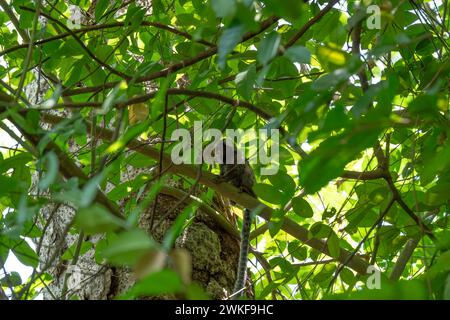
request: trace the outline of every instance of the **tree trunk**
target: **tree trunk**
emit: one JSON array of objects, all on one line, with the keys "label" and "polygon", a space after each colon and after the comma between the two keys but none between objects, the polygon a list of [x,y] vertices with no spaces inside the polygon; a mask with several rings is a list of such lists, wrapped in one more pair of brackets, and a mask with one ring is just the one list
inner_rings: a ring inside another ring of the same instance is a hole
[{"label": "tree trunk", "polygon": [[[44,288],[43,299],[113,299],[127,290],[136,282],[132,271],[126,268],[97,263],[95,255],[95,248],[102,236],[84,237],[83,248],[87,243],[90,249],[82,252],[75,260],[66,259],[63,255],[69,247],[75,250],[79,239],[79,233],[71,234],[70,230],[76,210],[69,205],[61,204],[49,204],[41,209],[42,219],[40,225],[44,232],[37,245],[37,249],[40,260],[40,268],[52,276],[50,283]],[[238,240],[217,226],[211,218],[201,210],[197,210],[194,221],[182,234],[176,241],[175,247],[186,249],[191,258],[192,280],[198,283],[212,299],[223,299],[230,295],[235,280],[239,249],[239,244]],[[156,207],[152,202],[139,218],[139,226],[156,240],[161,241],[179,213],[183,210],[185,204],[177,206],[180,200],[168,195],[158,194]],[[29,100],[35,103],[42,101],[45,94],[49,87],[46,77],[38,74],[35,81],[26,87],[25,91]],[[138,175],[143,173],[152,174],[151,168],[145,169],[138,169],[128,165],[125,172],[121,173],[120,183],[132,180]],[[81,147],[73,141],[69,141],[70,153],[76,155]],[[70,111],[61,111],[57,114],[67,118],[71,116]],[[33,192],[37,192],[38,177],[34,175]],[[182,184],[172,179],[169,184],[182,189]],[[154,207],[155,228],[151,229],[152,211]],[[174,296],[147,297],[149,298],[166,299],[175,298]],[[104,192],[108,193],[115,186],[108,184]],[[48,125],[42,124],[43,128],[50,129]],[[87,17],[83,23],[89,23],[89,17]],[[124,209],[124,201],[118,204]],[[226,211],[225,206],[221,206],[222,210]],[[80,164],[75,156],[75,162]],[[135,193],[129,197],[136,197]],[[77,9],[72,6],[71,10]]]}]

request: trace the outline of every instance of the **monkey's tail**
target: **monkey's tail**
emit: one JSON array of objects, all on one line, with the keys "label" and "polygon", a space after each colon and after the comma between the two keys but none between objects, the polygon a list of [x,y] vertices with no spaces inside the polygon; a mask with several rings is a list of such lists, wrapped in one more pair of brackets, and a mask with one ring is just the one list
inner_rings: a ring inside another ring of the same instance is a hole
[{"label": "monkey's tail", "polygon": [[234,295],[232,299],[234,300],[239,298],[242,294],[245,283],[246,277],[248,256],[249,250],[250,235],[251,223],[251,211],[248,209],[244,209],[243,221],[241,234],[241,238],[240,253],[238,265],[237,274],[235,285],[233,291]]}]

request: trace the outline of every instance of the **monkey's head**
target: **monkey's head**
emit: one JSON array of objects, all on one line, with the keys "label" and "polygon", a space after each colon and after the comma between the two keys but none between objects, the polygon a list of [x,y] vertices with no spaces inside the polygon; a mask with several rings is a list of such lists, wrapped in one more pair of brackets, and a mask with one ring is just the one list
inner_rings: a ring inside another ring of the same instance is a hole
[{"label": "monkey's head", "polygon": [[222,139],[216,146],[215,150],[217,157],[216,159],[222,164],[245,164],[245,153],[241,150],[229,139]]}]

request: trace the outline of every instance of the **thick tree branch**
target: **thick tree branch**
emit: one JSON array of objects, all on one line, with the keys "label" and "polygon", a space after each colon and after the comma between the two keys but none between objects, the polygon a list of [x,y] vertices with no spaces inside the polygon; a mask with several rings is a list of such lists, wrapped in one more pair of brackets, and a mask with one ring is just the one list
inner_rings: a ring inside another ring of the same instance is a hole
[{"label": "thick tree branch", "polygon": [[[53,151],[59,159],[60,167],[60,171],[64,177],[68,179],[74,177],[78,178],[82,187],[89,179],[85,173],[77,166],[73,162],[68,156],[57,144],[50,140],[46,145],[44,149],[45,152]],[[22,134],[33,146],[36,149],[43,136],[42,134],[32,133],[28,132],[9,115],[8,119]],[[123,217],[123,215],[115,204],[111,201],[98,189],[95,200],[109,209],[111,213],[119,217]],[[13,99],[6,95],[0,95],[0,103],[3,101],[10,102]],[[5,112],[6,108],[0,104],[0,108],[0,113]],[[29,110],[23,110],[22,113],[26,115]],[[58,119],[62,121],[62,118]]]},{"label": "thick tree branch", "polygon": [[[201,91],[178,88],[171,88],[167,90],[167,95],[185,95],[194,98],[196,97],[217,100],[231,105],[234,107],[242,107],[247,109],[267,120],[271,120],[272,116],[258,107],[246,101],[230,98],[220,94],[206,91]],[[157,93],[157,90],[148,94],[135,96],[123,102],[117,102],[115,106],[119,109],[121,109],[127,106],[139,103],[143,103],[155,97]],[[101,102],[87,101],[89,102],[71,103],[66,103],[58,104],[53,108],[79,108],[88,107],[101,108],[103,103]]]},{"label": "thick tree branch", "polygon": [[[241,191],[228,183],[220,182],[217,176],[207,171],[203,171],[199,178],[198,173],[198,168],[192,165],[173,165],[169,155],[163,154],[161,159],[164,167],[173,173],[200,180],[199,183],[211,188],[228,198],[246,208],[260,210],[259,215],[264,219],[269,221],[272,214],[272,209],[262,204],[256,199],[245,193],[239,192]],[[328,247],[324,241],[318,239],[310,238],[308,229],[299,225],[291,219],[285,218],[283,222],[282,229],[289,234],[309,246],[329,256],[330,254]],[[77,177],[83,182],[89,179],[54,142],[50,141],[46,146],[46,150],[55,152],[60,160],[60,170],[66,178]],[[344,249],[340,249],[339,261],[361,274],[366,274],[368,265],[366,261],[358,257]],[[160,159],[160,153],[158,149],[143,144],[139,140],[133,139],[126,144],[128,148],[156,160]],[[122,215],[114,203],[109,200],[103,193],[99,191],[95,199],[100,203],[104,205],[114,214],[121,217]],[[115,133],[102,127],[96,127],[95,131],[100,139],[111,141]],[[55,125],[64,119],[60,117],[44,113],[42,115],[42,121]],[[24,136],[28,139],[35,145],[40,142],[40,136],[23,132]],[[4,107],[0,106],[0,112],[6,111]],[[26,116],[28,109],[21,112]],[[88,127],[93,126],[89,122]]]},{"label": "thick tree branch", "polygon": [[[73,162],[62,149],[61,149],[51,140],[47,145],[44,150],[47,152],[52,151],[56,154],[59,160],[60,166],[60,170],[63,175],[66,179],[77,177],[80,181],[80,186],[83,186],[89,179],[85,173],[77,166]],[[95,198],[97,202],[103,205],[114,215],[119,217],[123,217],[123,215],[115,204],[107,198],[105,194],[98,189],[96,198]],[[34,146],[38,145],[42,137],[40,135],[27,133],[12,119],[10,120]]]},{"label": "thick tree branch", "polygon": [[208,205],[197,198],[181,190],[168,186],[164,186],[159,192],[167,195],[172,196],[180,200],[185,204],[190,204],[188,203],[194,202],[199,204],[201,210],[208,214],[208,216],[212,218],[217,225],[227,232],[236,239],[240,239],[240,234],[236,228],[232,225],[231,225],[229,221],[225,219],[223,215],[218,212]]},{"label": "thick tree branch", "polygon": [[374,180],[379,179],[384,177],[384,173],[382,170],[376,169],[377,170],[361,172],[353,171],[344,171],[341,175],[342,178],[360,180]]},{"label": "thick tree branch", "polygon": [[[259,214],[263,219],[269,221],[273,210],[269,207],[262,204],[256,199],[242,192],[230,184],[222,182],[218,182],[217,176],[207,171],[203,171],[199,179],[199,183],[211,188],[217,192],[244,207],[251,209],[261,210]],[[299,225],[291,219],[285,218],[282,226],[282,230],[309,246],[320,252],[330,256],[329,248],[324,241],[318,239],[310,238],[308,229]],[[183,165],[173,165],[170,155],[164,154],[162,158],[163,165],[169,172],[181,175],[195,179],[198,177],[198,169],[193,165],[181,164]],[[366,261],[356,256],[345,249],[341,249],[339,259],[340,263],[346,263],[349,268],[351,268],[361,274],[366,274],[368,265]],[[127,143],[128,148],[156,160],[160,158],[160,153],[158,149],[143,144],[139,141],[134,139]],[[104,128],[96,127],[97,137],[106,141],[110,141],[113,136],[113,132]],[[61,118],[53,115],[43,114],[42,120],[51,124],[55,124],[61,121]]]},{"label": "thick tree branch", "polygon": [[389,278],[393,281],[398,281],[401,276],[407,264],[413,253],[419,242],[419,240],[417,239],[409,239],[400,254],[396,262]]}]

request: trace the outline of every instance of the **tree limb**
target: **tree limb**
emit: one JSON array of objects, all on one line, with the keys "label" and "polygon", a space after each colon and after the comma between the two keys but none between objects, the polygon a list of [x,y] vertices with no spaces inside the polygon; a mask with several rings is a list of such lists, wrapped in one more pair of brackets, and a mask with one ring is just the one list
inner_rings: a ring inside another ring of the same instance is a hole
[{"label": "tree limb", "polygon": [[419,240],[417,239],[409,239],[400,254],[396,262],[389,278],[393,281],[398,281],[402,274],[405,268],[407,263],[411,257],[413,253],[419,242]]},{"label": "tree limb", "polygon": [[[245,208],[256,209],[262,208],[259,214],[263,219],[269,221],[271,217],[273,209],[262,204],[256,199],[245,193],[239,192],[241,191],[228,183],[220,182],[217,176],[207,171],[203,171],[198,182],[216,191]],[[282,225],[282,229],[289,234],[307,245],[329,256],[330,253],[325,242],[318,239],[310,238],[308,229],[301,226],[289,218],[285,218]],[[198,169],[193,165],[182,164],[180,165],[173,165],[170,155],[164,154],[162,160],[164,167],[168,168],[168,171],[177,174],[196,179],[198,175]],[[344,249],[340,249],[340,255],[338,260],[342,263],[346,263],[349,268],[351,268],[361,274],[366,274],[368,265],[366,261],[358,257]],[[158,161],[160,155],[159,150],[147,145],[143,145],[140,141],[133,139],[126,144],[128,148]],[[99,138],[109,142],[112,137],[113,132],[104,128],[97,127],[96,131]],[[53,115],[46,114],[42,114],[42,120],[48,123],[55,124],[62,120],[61,118]]]},{"label": "tree limb", "polygon": [[[133,81],[135,83],[139,83],[154,80],[162,77],[166,77],[168,74],[173,73],[186,67],[190,66],[210,57],[216,54],[218,50],[218,46],[216,46],[202,52],[196,56],[187,59],[177,63],[172,64],[162,70],[152,73],[148,75],[139,77]],[[105,89],[109,89],[114,87],[120,82],[116,81],[112,81],[99,86],[87,87],[64,91],[62,95],[68,96],[100,91]],[[241,43],[246,41],[256,36],[264,31],[279,19],[276,17],[271,17],[263,21],[260,25],[260,29],[255,32],[247,33],[242,39]]]}]

